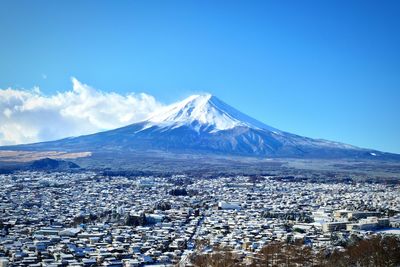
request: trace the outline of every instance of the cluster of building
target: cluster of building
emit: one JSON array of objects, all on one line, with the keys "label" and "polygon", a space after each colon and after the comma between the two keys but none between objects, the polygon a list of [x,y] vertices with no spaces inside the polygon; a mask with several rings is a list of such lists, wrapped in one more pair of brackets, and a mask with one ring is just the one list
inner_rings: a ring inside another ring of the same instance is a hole
[{"label": "cluster of building", "polygon": [[274,177],[261,177],[257,180],[242,176],[210,179],[198,179],[183,176],[161,177],[109,177],[90,172],[68,173],[20,172],[0,176],[0,266],[168,266],[189,264],[189,255],[194,252],[209,253],[216,247],[227,247],[244,256],[251,256],[267,244],[275,240],[286,241],[299,240],[313,248],[327,248],[337,246],[338,235],[344,238],[354,235],[363,236],[377,233],[400,234],[400,187],[396,185],[358,183],[354,184],[340,183],[336,184],[280,181]]},{"label": "cluster of building", "polygon": [[310,246],[316,248],[332,248],[337,245],[337,236],[339,235],[348,239],[353,235],[361,237],[379,232],[381,233],[400,234],[399,224],[400,200],[400,186],[377,184],[357,184],[339,183],[335,184],[298,182],[284,182],[269,178],[255,182],[249,182],[243,177],[234,178],[222,178],[212,181],[197,180],[198,186],[211,197],[208,203],[214,203],[215,207],[207,210],[203,226],[200,231],[199,238],[207,240],[210,248],[216,245],[224,247],[228,246],[239,254],[249,254],[256,252],[266,244],[275,240],[282,241],[290,241],[301,240]]}]

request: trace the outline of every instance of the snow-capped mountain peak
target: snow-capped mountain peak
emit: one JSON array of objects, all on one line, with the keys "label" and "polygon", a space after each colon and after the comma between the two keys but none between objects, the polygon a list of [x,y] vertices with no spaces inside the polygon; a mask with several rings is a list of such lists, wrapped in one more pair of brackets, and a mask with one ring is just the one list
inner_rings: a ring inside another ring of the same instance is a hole
[{"label": "snow-capped mountain peak", "polygon": [[201,129],[210,132],[214,132],[231,129],[240,126],[258,129],[265,129],[277,132],[280,130],[275,129],[256,120],[251,118],[225,103],[213,95],[206,93],[208,94],[193,95],[179,102],[172,104],[153,114],[145,121],[145,129],[155,126],[161,127],[176,128],[182,126],[190,126],[198,131]]}]

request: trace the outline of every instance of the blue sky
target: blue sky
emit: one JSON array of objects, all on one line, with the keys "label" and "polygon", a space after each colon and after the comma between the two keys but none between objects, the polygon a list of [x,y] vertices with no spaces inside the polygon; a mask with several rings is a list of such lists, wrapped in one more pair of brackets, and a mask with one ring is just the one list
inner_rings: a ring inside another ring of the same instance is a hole
[{"label": "blue sky", "polygon": [[112,1],[4,1],[0,3],[0,88],[31,88],[38,85],[44,94],[50,95],[71,89],[71,76],[104,91],[113,91],[123,94],[130,92],[144,92],[164,103],[171,103],[196,92],[210,92],[236,108],[276,128],[306,136],[334,140],[364,147],[400,153],[400,1],[341,0],[333,1]]}]

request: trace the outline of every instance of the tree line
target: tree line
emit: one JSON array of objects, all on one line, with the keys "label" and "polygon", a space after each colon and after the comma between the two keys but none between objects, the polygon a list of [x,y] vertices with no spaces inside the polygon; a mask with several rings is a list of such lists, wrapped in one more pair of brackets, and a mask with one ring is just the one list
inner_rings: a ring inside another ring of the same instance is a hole
[{"label": "tree line", "polygon": [[300,266],[309,267],[346,267],[350,266],[359,267],[391,267],[400,266],[400,238],[395,236],[385,236],[377,235],[369,238],[360,240],[351,244],[344,248],[315,250],[301,242],[297,242],[291,243],[276,241],[269,243],[258,252],[250,256],[243,256],[233,252],[231,249],[215,247],[212,253],[193,253],[191,257],[191,263],[197,267],[223,267],[244,266],[257,267],[261,266],[266,267],[296,267]]}]

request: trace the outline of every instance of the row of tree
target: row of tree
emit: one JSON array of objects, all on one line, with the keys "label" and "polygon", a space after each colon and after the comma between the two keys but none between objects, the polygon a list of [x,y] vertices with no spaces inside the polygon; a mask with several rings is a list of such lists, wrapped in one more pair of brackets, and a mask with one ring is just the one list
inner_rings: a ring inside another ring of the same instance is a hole
[{"label": "row of tree", "polygon": [[293,266],[338,267],[352,266],[356,267],[391,267],[400,266],[400,238],[393,236],[374,236],[370,238],[361,240],[341,249],[315,251],[301,242],[294,243],[278,242],[272,242],[265,246],[257,253],[250,257],[245,257],[234,253],[228,249],[215,248],[212,253],[194,253],[191,257],[191,262],[198,267],[221,267],[242,266],[289,267]]}]

